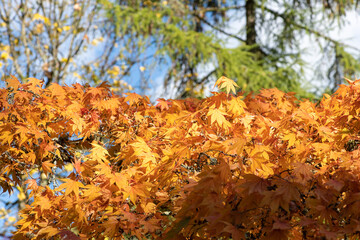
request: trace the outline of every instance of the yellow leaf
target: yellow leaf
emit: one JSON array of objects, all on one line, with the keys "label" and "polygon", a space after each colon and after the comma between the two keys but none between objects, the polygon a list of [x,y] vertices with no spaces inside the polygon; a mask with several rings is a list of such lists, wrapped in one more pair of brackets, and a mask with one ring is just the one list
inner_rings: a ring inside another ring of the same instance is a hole
[{"label": "yellow leaf", "polygon": [[63,26],[62,30],[63,29],[65,31],[67,31],[71,29],[71,26]]},{"label": "yellow leaf", "polygon": [[45,17],[37,13],[35,15],[34,13],[33,20],[43,20],[44,18]]},{"label": "yellow leaf", "polygon": [[33,175],[38,173],[38,169],[33,169],[30,171],[30,175]]},{"label": "yellow leaf", "polygon": [[46,238],[49,239],[53,236],[54,236],[59,233],[59,230],[56,228],[49,226],[46,227],[41,229],[40,230],[38,233],[38,235],[45,234],[46,234]]},{"label": "yellow leaf", "polygon": [[220,126],[226,128],[231,127],[231,123],[226,120],[225,116],[228,115],[228,114],[217,108],[213,107],[211,107],[208,112],[207,116],[210,116],[211,120],[211,124],[213,124],[215,122]]},{"label": "yellow leaf", "polygon": [[21,201],[27,198],[26,197],[26,196],[24,192],[20,192],[17,196],[19,201]]},{"label": "yellow leaf", "polygon": [[115,173],[112,177],[110,181],[110,183],[115,183],[119,189],[121,189],[125,186],[127,185],[127,180],[123,175],[119,173]]},{"label": "yellow leaf", "polygon": [[114,78],[118,75],[120,74],[120,67],[118,66],[113,66],[111,69],[107,70],[107,73],[113,77]]},{"label": "yellow leaf", "polygon": [[292,133],[288,133],[290,134],[286,134],[283,139],[284,140],[288,140],[288,147],[290,147],[294,145],[296,141],[296,134]]},{"label": "yellow leaf", "polygon": [[216,82],[214,86],[216,86],[220,89],[226,88],[226,93],[229,94],[231,90],[235,95],[236,93],[235,87],[239,87],[234,81],[224,76],[221,76]]},{"label": "yellow leaf", "polygon": [[237,117],[244,113],[244,108],[246,108],[246,104],[241,100],[242,96],[238,96],[240,97],[233,97],[228,103],[229,107],[229,111],[235,116]]},{"label": "yellow leaf", "polygon": [[74,71],[73,76],[79,79],[83,79],[82,78],[76,71],[75,73]]},{"label": "yellow leaf", "polygon": [[108,151],[102,146],[94,142],[90,144],[93,146],[93,147],[91,151],[91,155],[94,160],[101,160],[105,162],[108,162],[106,158],[106,155],[109,155]]},{"label": "yellow leaf", "polygon": [[35,25],[33,29],[33,32],[36,34],[41,34],[43,32],[44,28],[44,27],[43,23],[39,23]]},{"label": "yellow leaf", "polygon": [[68,172],[72,172],[74,168],[72,164],[70,163],[69,163],[65,165],[64,169]]},{"label": "yellow leaf", "polygon": [[61,179],[66,183],[61,184],[57,189],[54,190],[58,191],[63,189],[67,189],[65,191],[65,196],[71,194],[69,193],[74,193],[76,197],[78,197],[80,192],[79,188],[84,188],[84,185],[80,182],[75,181],[70,179]]},{"label": "yellow leaf", "polygon": [[139,68],[141,72],[143,72],[147,69],[143,66],[140,66]]},{"label": "yellow leaf", "polygon": [[35,14],[34,15],[32,20],[34,21],[37,20],[43,21],[45,24],[49,25],[50,24],[50,20],[48,18],[41,15],[37,13]]},{"label": "yellow leaf", "polygon": [[145,213],[155,213],[156,211],[156,205],[154,203],[150,202],[146,204],[145,209],[144,208]]},{"label": "yellow leaf", "polygon": [[75,11],[80,11],[81,9],[81,7],[79,3],[76,3],[76,5],[75,3],[73,7]]},{"label": "yellow leaf", "polygon": [[102,195],[101,190],[101,188],[97,186],[91,185],[87,185],[83,191],[84,196],[90,201],[91,201],[98,197]]},{"label": "yellow leaf", "polygon": [[57,157],[59,157],[62,161],[62,158],[61,153],[59,149],[56,149],[55,153]]},{"label": "yellow leaf", "polygon": [[91,45],[96,46],[100,41],[97,39],[93,39],[91,43]]},{"label": "yellow leaf", "polygon": [[11,59],[11,57],[8,52],[2,52],[0,56],[0,58],[4,60]]}]

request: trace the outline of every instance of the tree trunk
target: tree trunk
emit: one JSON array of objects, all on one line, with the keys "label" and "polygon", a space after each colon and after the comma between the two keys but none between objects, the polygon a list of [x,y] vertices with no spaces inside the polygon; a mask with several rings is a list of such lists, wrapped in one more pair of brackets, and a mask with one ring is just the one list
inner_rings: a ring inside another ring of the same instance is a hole
[{"label": "tree trunk", "polygon": [[255,1],[257,0],[246,0],[245,8],[246,12],[246,44],[248,45],[252,45],[256,44],[256,35],[257,37],[256,30],[256,14],[255,16],[256,10],[256,5]]}]

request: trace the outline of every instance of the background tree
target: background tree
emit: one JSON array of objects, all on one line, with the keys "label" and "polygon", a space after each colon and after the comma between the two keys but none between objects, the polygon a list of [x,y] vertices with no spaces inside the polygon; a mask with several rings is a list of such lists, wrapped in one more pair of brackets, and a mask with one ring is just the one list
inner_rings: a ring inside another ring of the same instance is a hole
[{"label": "background tree", "polygon": [[[96,82],[110,80],[115,87],[126,88],[129,81],[138,90],[147,90],[164,83],[165,87],[172,96],[201,96],[208,83],[223,75],[236,80],[245,91],[256,91],[262,88],[276,87],[285,91],[295,91],[302,96],[310,96],[305,92],[311,88],[301,89],[312,80],[326,82],[329,89],[334,90],[344,76],[350,78],[360,69],[356,60],[358,51],[328,36],[333,26],[342,26],[346,12],[358,6],[352,1],[267,1],[252,0],[246,1],[200,0],[136,1],[91,0],[77,1],[39,1],[23,0],[13,1],[1,0],[0,22],[1,42],[0,68],[2,75],[15,74],[18,78],[35,77],[45,79],[46,83],[66,81],[74,82],[80,79],[86,82]],[[303,49],[304,36],[315,42],[324,51],[319,63],[319,70],[313,79],[307,79],[304,72]]]},{"label": "background tree", "polygon": [[[106,56],[115,46],[116,37],[109,42],[110,38],[105,36],[113,34],[111,26],[104,24],[102,5],[94,0],[75,1],[65,0],[59,1],[45,0],[41,1],[31,0],[0,0],[0,76],[2,80],[11,74],[26,82],[28,77],[34,77],[45,80],[46,87],[53,83],[71,83],[76,81],[97,83],[101,80],[112,79],[113,89],[119,91],[132,89],[127,83],[121,80],[119,68],[115,63],[104,60]],[[0,200],[3,204],[0,207],[0,221],[1,229],[0,234],[5,234],[9,225],[18,209],[22,209],[29,198],[23,183],[17,187],[15,197],[7,198],[3,196]],[[51,181],[45,175],[38,172],[42,179],[41,185],[46,186]],[[122,57],[118,55],[112,59],[118,60]],[[122,58],[127,62],[128,57]]]},{"label": "background tree", "polygon": [[[107,54],[115,48],[117,37],[110,39],[109,35],[113,35],[112,29],[105,25],[101,5],[95,0],[84,0],[80,1],[66,0],[57,1],[47,0],[42,1],[28,0],[18,0],[14,1],[0,0],[0,75],[5,76],[12,74],[23,80],[29,77],[34,77],[45,80],[47,87],[51,82],[63,83],[67,80],[72,83],[81,80],[88,82],[99,82],[111,78],[117,87],[127,88],[127,84],[120,79],[118,66],[113,62],[106,61]],[[118,54],[112,61],[120,59],[128,61],[126,57],[122,58]]]},{"label": "background tree", "polygon": [[[143,64],[158,67],[162,62],[167,68],[164,80],[165,86],[176,87],[176,93],[183,96],[193,96],[207,83],[215,80],[218,76],[225,75],[237,81],[243,89],[254,91],[263,88],[276,87],[285,91],[296,91],[306,97],[304,91],[300,91],[310,80],[325,81],[330,90],[334,90],[341,83],[344,76],[351,77],[360,69],[357,58],[359,51],[337,40],[330,37],[330,30],[336,26],[342,26],[346,12],[357,7],[354,1],[303,1],[299,0],[283,1],[249,0],[245,1],[195,0],[180,1],[176,0],[162,1],[120,1],[102,0],[101,2],[107,7],[110,21],[117,23],[117,33],[124,38],[129,38],[132,42],[142,46],[141,50],[146,53],[155,52],[155,57]],[[320,74],[311,79],[305,79],[303,52],[302,42],[308,38],[322,49],[322,58],[319,64],[321,68]],[[152,77],[148,74],[144,79],[145,84]],[[330,64],[323,66],[324,58]]]}]

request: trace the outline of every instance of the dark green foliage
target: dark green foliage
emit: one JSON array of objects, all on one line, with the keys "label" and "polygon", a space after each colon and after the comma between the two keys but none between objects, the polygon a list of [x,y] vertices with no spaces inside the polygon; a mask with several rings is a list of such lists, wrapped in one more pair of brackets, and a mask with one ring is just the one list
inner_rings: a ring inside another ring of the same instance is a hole
[{"label": "dark green foliage", "polygon": [[[341,81],[343,76],[350,78],[360,69],[355,57],[348,53],[349,49],[347,45],[330,38],[327,34],[331,28],[341,23],[346,12],[357,5],[352,1],[271,1],[249,0],[245,1],[215,0],[205,1],[201,0],[137,1],[121,1],[101,0],[108,11],[108,17],[116,24],[118,34],[130,41],[132,45],[137,45],[137,50],[145,55],[150,49],[154,49],[153,61],[147,64],[155,68],[160,68],[159,63],[165,62],[168,67],[164,81],[166,86],[176,86],[177,94],[184,97],[202,95],[202,90],[205,85],[223,75],[236,80],[245,92],[256,91],[262,88],[276,87],[284,91],[296,91],[300,97],[311,97],[309,79],[305,80],[302,43],[308,35],[316,44],[323,48],[324,56],[330,64],[316,81],[326,79],[330,89],[334,90]],[[207,71],[202,71],[205,65]]]}]

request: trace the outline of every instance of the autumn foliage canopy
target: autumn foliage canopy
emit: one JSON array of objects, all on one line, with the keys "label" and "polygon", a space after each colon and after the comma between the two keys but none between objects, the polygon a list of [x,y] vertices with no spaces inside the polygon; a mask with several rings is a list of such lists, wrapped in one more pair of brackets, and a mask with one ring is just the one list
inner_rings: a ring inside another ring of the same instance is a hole
[{"label": "autumn foliage canopy", "polygon": [[[215,85],[222,90],[205,99],[165,100],[160,98],[155,106],[147,98],[132,92],[122,97],[112,93],[106,83],[93,87],[76,84],[70,87],[54,84],[43,90],[41,81],[32,78],[24,85],[14,78],[7,79],[7,87],[0,90],[0,184],[3,191],[10,191],[25,181],[29,197],[28,204],[21,212],[14,239],[130,239],[135,236],[139,239],[209,239],[213,237],[225,239],[309,239],[319,238],[334,239],[341,237],[354,238],[360,233],[360,151],[357,146],[360,140],[360,85],[355,81],[348,86],[342,85],[333,96],[326,95],[317,103],[295,98],[293,93],[284,93],[276,89],[262,90],[259,95],[245,97],[235,93],[236,83],[222,76]],[[30,173],[35,168],[47,175],[49,185],[41,185],[37,176]],[[73,171],[60,178],[55,174],[67,164],[73,164]]]}]

